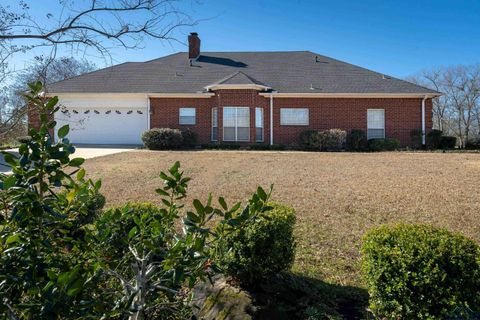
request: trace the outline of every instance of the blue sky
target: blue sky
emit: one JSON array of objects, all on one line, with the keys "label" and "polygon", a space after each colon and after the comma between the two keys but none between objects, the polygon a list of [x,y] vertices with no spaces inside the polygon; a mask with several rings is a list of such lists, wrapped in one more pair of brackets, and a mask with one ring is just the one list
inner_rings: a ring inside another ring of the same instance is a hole
[{"label": "blue sky", "polygon": [[[196,26],[183,29],[176,34],[184,43],[189,32],[194,31],[198,32],[202,41],[202,51],[263,51],[286,50],[308,50],[342,60],[397,77],[404,77],[433,66],[480,63],[480,0],[434,1],[421,0],[411,1],[370,0],[356,1],[333,1],[293,0],[289,1],[271,0],[242,1],[226,0],[200,0],[199,3],[188,1],[184,6],[196,19],[205,19]],[[165,44],[152,39],[144,49],[135,51],[126,51],[122,49],[114,49],[113,56],[115,63],[127,61],[144,61],[180,51],[186,51],[186,47],[178,43]],[[32,11],[42,14],[55,8],[56,0],[33,2]],[[15,57],[15,64],[20,65],[30,57],[28,55]],[[97,65],[102,66],[103,61],[97,60]]]}]

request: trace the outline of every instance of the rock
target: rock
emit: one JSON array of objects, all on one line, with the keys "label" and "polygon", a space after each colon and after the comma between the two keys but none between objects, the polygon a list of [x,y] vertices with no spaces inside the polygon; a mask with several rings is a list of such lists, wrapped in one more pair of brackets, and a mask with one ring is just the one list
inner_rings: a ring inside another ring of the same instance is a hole
[{"label": "rock", "polygon": [[192,303],[196,319],[211,320],[251,320],[254,309],[250,295],[246,292],[227,283],[225,277],[221,276],[216,276],[212,285],[209,281],[200,283],[195,286],[193,290],[194,295]]}]

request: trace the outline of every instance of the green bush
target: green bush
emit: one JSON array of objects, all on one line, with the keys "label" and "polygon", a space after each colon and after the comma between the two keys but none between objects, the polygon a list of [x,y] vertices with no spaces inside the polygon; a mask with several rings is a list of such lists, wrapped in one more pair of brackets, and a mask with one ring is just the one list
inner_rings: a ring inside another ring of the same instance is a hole
[{"label": "green bush", "polygon": [[186,129],[188,130],[181,131],[183,142],[182,144],[184,147],[191,148],[195,147],[197,142],[197,136],[196,132],[190,130],[190,129]]},{"label": "green bush", "polygon": [[202,145],[202,149],[225,150],[237,150],[241,148],[241,145],[237,143],[219,143],[217,144],[204,144]]},{"label": "green bush", "polygon": [[470,139],[466,142],[465,147],[465,149],[470,150],[476,150],[480,149],[480,138],[476,138],[474,139]]},{"label": "green bush", "polygon": [[371,151],[393,151],[398,149],[399,147],[399,141],[396,139],[388,138],[384,138],[386,139],[372,139],[368,141],[368,149]]},{"label": "green bush", "polygon": [[299,145],[301,149],[306,150],[329,151],[337,151],[341,150],[345,148],[346,140],[346,131],[339,129],[328,129],[330,130],[318,131],[305,131],[300,133],[299,140]]},{"label": "green bush", "polygon": [[320,150],[321,147],[320,142],[318,138],[318,131],[310,130],[306,131],[304,131],[300,133],[299,138],[299,146],[304,150]]},{"label": "green bush", "polygon": [[353,151],[365,151],[367,148],[367,136],[365,132],[365,131],[358,129],[352,129],[348,135],[347,133],[346,142],[346,146],[348,150]]},{"label": "green bush", "polygon": [[284,144],[274,144],[270,145],[269,149],[272,150],[286,150],[287,148],[288,147]]},{"label": "green bush", "polygon": [[441,139],[442,135],[443,137],[443,132],[440,130],[438,130],[434,129],[427,133],[426,138],[426,143],[428,148],[431,149],[437,149],[440,147]]},{"label": "green bush", "polygon": [[272,203],[273,209],[258,216],[241,227],[235,230],[224,238],[219,243],[219,251],[224,253],[217,258],[219,266],[229,275],[239,280],[245,284],[252,284],[269,278],[278,272],[289,269],[294,259],[295,247],[294,243],[293,230],[295,222],[295,213],[294,209],[280,204]]},{"label": "green bush", "polygon": [[480,248],[475,242],[459,234],[455,234],[445,230],[426,225],[400,225],[382,226],[371,230],[363,237],[362,256],[362,268],[370,298],[370,308],[376,316],[381,319],[445,319],[446,315],[457,309],[465,309],[480,310],[480,295],[478,294],[480,286]]},{"label": "green bush", "polygon": [[[108,257],[107,261],[111,261],[115,264],[129,256],[129,247],[130,241],[129,232],[137,225],[136,220],[140,219],[143,215],[147,215],[156,221],[163,221],[160,213],[161,209],[157,206],[149,202],[139,203],[132,202],[124,204],[120,207],[111,208],[103,212],[96,222],[96,229],[99,230],[98,244],[102,251],[108,253]],[[155,243],[154,245],[161,246],[161,243]],[[166,231],[173,232],[166,227]],[[148,229],[144,231],[152,231]]]},{"label": "green bush", "polygon": [[252,144],[248,146],[248,149],[251,150],[270,150],[270,145],[263,143],[255,143],[257,144]]},{"label": "green bush", "polygon": [[177,129],[165,128],[154,128],[147,131],[142,134],[142,140],[146,148],[153,150],[160,150],[177,149],[183,144],[183,139],[181,131]]},{"label": "green bush", "polygon": [[456,146],[457,142],[457,138],[453,136],[441,136],[439,146],[440,149],[454,149]]},{"label": "green bush", "polygon": [[421,149],[423,140],[422,142],[423,131],[420,129],[415,129],[410,131],[410,141],[411,145],[410,146],[415,149]]},{"label": "green bush", "polygon": [[340,129],[330,129],[328,130],[322,131],[318,133],[319,140],[321,145],[320,149],[326,151],[339,151],[345,148],[347,132]]},{"label": "green bush", "polygon": [[282,144],[272,144],[272,145],[261,143],[257,143],[259,144],[255,144],[249,145],[248,149],[251,150],[285,150],[286,148],[286,146]]}]

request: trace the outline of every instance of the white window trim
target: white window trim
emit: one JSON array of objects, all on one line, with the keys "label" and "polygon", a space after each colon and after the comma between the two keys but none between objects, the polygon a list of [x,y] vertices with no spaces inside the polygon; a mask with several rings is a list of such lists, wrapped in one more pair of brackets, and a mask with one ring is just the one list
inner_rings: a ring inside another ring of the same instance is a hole
[{"label": "white window trim", "polygon": [[[222,141],[229,142],[250,142],[250,128],[251,124],[250,113],[250,108],[248,107],[223,107],[222,112],[222,132],[223,138],[222,136]],[[248,129],[249,127],[248,134],[248,139],[244,140],[238,140],[238,123],[237,110],[239,109],[247,109],[249,112],[249,124]],[[226,109],[235,109],[235,140],[226,140],[225,137],[225,131],[224,129],[225,127],[224,122],[225,124],[224,117],[224,110]]]},{"label": "white window trim", "polygon": [[[376,138],[370,138],[368,135],[369,128],[370,129],[375,130],[382,129],[383,131],[383,138],[379,138],[381,139],[385,139],[386,134],[385,131],[385,121],[386,123],[385,114],[385,109],[367,109],[367,140],[374,139]],[[368,115],[369,111],[382,111],[383,115],[383,127],[369,127],[368,124]]]},{"label": "white window trim", "polygon": [[[212,110],[212,116],[211,114],[212,120],[212,124],[211,131],[212,129],[211,136],[211,141],[213,142],[217,142],[218,140],[218,107],[213,107]],[[214,126],[214,121],[213,123],[214,115],[213,117],[215,111],[217,116],[216,126]],[[213,135],[214,135],[213,133],[216,128],[217,134],[217,139],[214,139]]]},{"label": "white window trim", "polygon": [[[184,125],[188,126],[191,125],[196,125],[196,108],[194,107],[182,107],[180,108],[179,109],[179,125]],[[181,119],[182,119],[181,113],[182,109],[193,109],[194,111],[194,123],[184,124],[186,123],[181,123]]]},{"label": "white window trim", "polygon": [[[309,108],[307,107],[303,107],[301,108],[280,108],[280,125],[283,126],[309,126]],[[307,119],[306,123],[284,123],[284,121],[282,119],[282,110],[285,110],[283,109],[292,110],[306,110],[307,112]]]},{"label": "white window trim", "polygon": [[[258,142],[264,142],[265,129],[264,120],[264,108],[262,107],[256,107],[255,110],[255,141]],[[261,127],[257,127],[257,109],[260,110],[261,110],[262,124],[261,122],[262,126]],[[260,140],[256,140],[256,129],[258,128],[262,128],[262,136]]]}]

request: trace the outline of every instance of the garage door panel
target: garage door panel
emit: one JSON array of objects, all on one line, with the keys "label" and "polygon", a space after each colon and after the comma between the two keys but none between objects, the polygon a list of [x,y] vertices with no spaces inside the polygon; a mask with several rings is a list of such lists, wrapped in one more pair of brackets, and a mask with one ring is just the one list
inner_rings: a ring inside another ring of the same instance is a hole
[{"label": "garage door panel", "polygon": [[57,129],[65,124],[69,124],[70,130],[68,137],[73,143],[82,144],[141,144],[141,134],[148,129],[147,108],[136,108],[117,110],[105,108],[76,108],[65,108],[60,112],[56,113]]}]

